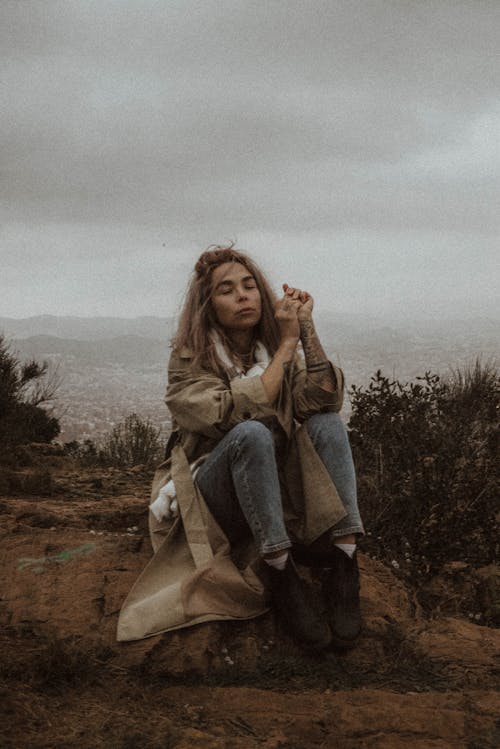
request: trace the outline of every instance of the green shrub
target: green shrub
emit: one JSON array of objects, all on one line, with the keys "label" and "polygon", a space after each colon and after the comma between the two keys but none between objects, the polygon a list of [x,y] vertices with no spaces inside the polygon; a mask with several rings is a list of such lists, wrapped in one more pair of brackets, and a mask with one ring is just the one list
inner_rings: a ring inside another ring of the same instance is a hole
[{"label": "green shrub", "polygon": [[118,467],[130,467],[141,464],[148,466],[152,465],[159,460],[162,448],[160,437],[161,429],[155,427],[148,420],[143,421],[134,413],[128,416],[123,422],[116,426],[104,440],[98,452],[99,459],[102,463]]},{"label": "green shrub", "polygon": [[79,464],[85,467],[94,466],[98,465],[102,462],[99,453],[99,449],[93,441],[89,439],[85,439],[82,444],[76,440],[71,441],[64,444],[64,450],[65,454],[77,460]]},{"label": "green shrub", "polygon": [[351,388],[352,412],[349,424],[351,441],[358,474],[361,506],[367,528],[374,537],[380,537],[382,553],[387,559],[405,560],[406,569],[422,572],[434,572],[447,561],[461,560],[478,566],[491,563],[498,553],[498,536],[495,532],[495,514],[498,510],[498,412],[500,404],[500,381],[495,366],[477,361],[472,367],[454,371],[446,381],[428,372],[414,382],[404,384],[391,380],[378,371],[365,390],[355,386]]},{"label": "green shrub", "polygon": [[0,443],[4,449],[23,443],[34,441],[41,442],[49,442],[60,433],[59,421],[42,408],[41,404],[52,400],[59,383],[56,378],[48,376],[48,366],[46,362],[40,364],[33,360],[22,364],[9,350],[9,346],[6,342],[4,336],[0,335]]}]

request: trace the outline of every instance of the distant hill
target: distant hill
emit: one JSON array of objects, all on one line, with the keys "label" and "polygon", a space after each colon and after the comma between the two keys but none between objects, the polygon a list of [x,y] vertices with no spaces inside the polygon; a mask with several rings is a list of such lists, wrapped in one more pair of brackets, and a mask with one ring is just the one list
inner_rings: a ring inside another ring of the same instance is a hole
[{"label": "distant hill", "polygon": [[[342,344],[372,345],[375,338],[379,344],[383,342],[405,344],[412,336],[438,339],[442,338],[457,339],[478,337],[479,341],[500,342],[500,320],[492,318],[429,318],[399,319],[396,313],[393,319],[321,310],[314,314],[318,330],[329,341]],[[40,336],[55,337],[68,340],[93,341],[132,336],[161,341],[169,341],[175,332],[176,318],[147,316],[132,318],[108,317],[81,317],[42,315],[20,319],[0,317],[0,334],[5,334],[8,338],[25,339]]]},{"label": "distant hill", "polygon": [[102,317],[73,317],[46,315],[19,319],[0,317],[0,332],[11,338],[20,339],[43,335],[56,337],[64,339],[87,340],[107,339],[123,336],[136,336],[165,341],[170,339],[174,332],[175,318],[143,317],[134,318]]},{"label": "distant hill", "polygon": [[[491,318],[462,320],[430,319],[388,324],[384,321],[357,315],[320,311],[315,317],[317,328],[326,352],[339,363],[349,363],[349,376],[355,381],[379,367],[397,368],[406,376],[415,370],[413,363],[423,372],[427,368],[443,369],[442,363],[453,365],[480,356],[491,358],[497,356],[500,345],[500,324]],[[0,318],[0,329],[23,358],[50,359],[54,357],[62,360],[71,368],[77,367],[84,368],[110,364],[138,368],[165,363],[169,354],[169,343],[175,331],[175,318],[144,317],[134,318],[38,316],[24,319]],[[364,361],[360,367],[360,356]]]},{"label": "distant hill", "polygon": [[48,358],[59,358],[73,368],[77,366],[83,367],[100,366],[108,364],[136,367],[145,367],[158,364],[158,362],[166,362],[169,354],[169,348],[166,338],[162,341],[136,335],[125,335],[112,338],[105,338],[94,340],[87,340],[67,339],[49,335],[38,335],[33,337],[13,339],[12,348],[20,354],[21,358],[34,358],[39,361]]}]

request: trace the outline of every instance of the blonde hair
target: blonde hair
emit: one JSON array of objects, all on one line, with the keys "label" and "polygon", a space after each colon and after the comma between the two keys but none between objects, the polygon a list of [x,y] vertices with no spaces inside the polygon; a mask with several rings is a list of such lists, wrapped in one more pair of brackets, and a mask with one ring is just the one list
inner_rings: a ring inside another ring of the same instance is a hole
[{"label": "blonde hair", "polygon": [[231,344],[224,331],[218,322],[211,302],[212,276],[214,269],[223,263],[229,262],[240,263],[249,271],[254,278],[261,297],[261,316],[255,330],[255,338],[262,342],[272,357],[279,345],[279,331],[274,315],[274,305],[276,298],[265,276],[252,259],[246,254],[234,248],[234,242],[227,246],[211,245],[199,258],[195,265],[181,312],[177,331],[172,341],[172,348],[177,352],[188,346],[193,356],[193,366],[209,370],[221,375],[225,373],[225,368],[217,356],[214,344],[209,334],[211,329],[215,329],[219,334],[229,353],[237,360],[237,355],[231,351]]}]

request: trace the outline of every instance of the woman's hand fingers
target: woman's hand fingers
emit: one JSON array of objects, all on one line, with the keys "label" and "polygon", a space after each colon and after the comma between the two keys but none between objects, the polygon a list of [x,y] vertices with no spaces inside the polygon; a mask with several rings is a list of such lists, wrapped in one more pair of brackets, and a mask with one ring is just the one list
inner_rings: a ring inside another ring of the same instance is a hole
[{"label": "woman's hand fingers", "polygon": [[285,295],[298,300],[303,304],[307,302],[312,299],[311,295],[307,291],[299,289],[295,287],[291,287],[285,283],[282,285]]},{"label": "woman's hand fingers", "polygon": [[293,287],[288,286],[288,284],[283,284],[283,289],[285,293],[285,297],[286,296],[295,300],[299,300],[300,298],[301,293],[302,293],[300,289]]},{"label": "woman's hand fingers", "polygon": [[310,293],[304,290],[289,286],[288,284],[283,283],[284,299],[287,299],[294,303],[299,305],[296,311],[297,317],[300,322],[311,318],[314,305],[314,300]]},{"label": "woman's hand fingers", "polygon": [[296,314],[301,305],[300,299],[296,299],[291,296],[286,295],[276,303],[276,311],[294,312]]}]

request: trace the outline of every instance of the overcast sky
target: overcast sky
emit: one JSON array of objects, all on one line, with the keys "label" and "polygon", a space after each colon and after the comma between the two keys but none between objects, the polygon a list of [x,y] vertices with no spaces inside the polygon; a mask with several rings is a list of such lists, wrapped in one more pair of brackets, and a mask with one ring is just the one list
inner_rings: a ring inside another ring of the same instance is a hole
[{"label": "overcast sky", "polygon": [[500,185],[500,2],[445,0],[278,0],[0,0],[1,132],[0,316],[23,317],[37,314],[106,315],[170,315],[179,307],[193,263],[205,246],[234,239],[267,270],[276,289],[282,281],[309,289],[319,308],[403,318],[408,315],[499,315],[498,233]]}]

